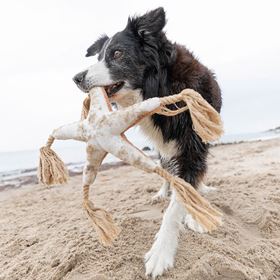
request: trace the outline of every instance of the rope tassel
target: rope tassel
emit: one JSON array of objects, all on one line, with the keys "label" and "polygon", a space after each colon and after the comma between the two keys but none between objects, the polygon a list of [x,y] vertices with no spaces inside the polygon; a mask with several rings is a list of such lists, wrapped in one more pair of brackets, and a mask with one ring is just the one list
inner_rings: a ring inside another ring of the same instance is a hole
[{"label": "rope tassel", "polygon": [[113,240],[119,235],[120,231],[119,227],[115,225],[111,214],[105,210],[103,209],[94,207],[93,203],[89,200],[89,185],[84,185],[83,189],[84,193],[84,200],[83,205],[86,211],[86,212],[92,221],[93,222],[93,226],[97,234],[100,241],[104,246],[108,246],[112,244]]},{"label": "rope tassel", "polygon": [[169,182],[170,182],[171,186],[175,189],[179,199],[183,205],[193,217],[205,230],[210,232],[216,229],[222,223],[221,219],[222,215],[219,211],[213,208],[208,201],[204,198],[188,183],[182,179],[178,177],[173,176],[167,171],[160,167],[156,167],[154,171],[156,173]]},{"label": "rope tassel", "polygon": [[68,172],[63,162],[58,156],[51,148],[51,144],[52,145],[54,141],[54,137],[50,136],[47,142],[46,146],[45,146],[40,149],[40,155],[38,172],[38,176],[39,182],[40,182],[45,185],[48,185],[63,184],[67,183],[68,177]]}]

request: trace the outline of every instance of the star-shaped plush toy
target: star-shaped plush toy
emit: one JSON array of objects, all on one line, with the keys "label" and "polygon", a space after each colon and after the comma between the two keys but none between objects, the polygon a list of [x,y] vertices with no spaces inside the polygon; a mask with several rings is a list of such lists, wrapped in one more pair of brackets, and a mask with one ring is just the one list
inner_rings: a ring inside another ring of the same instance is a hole
[{"label": "star-shaped plush toy", "polygon": [[[173,116],[184,111],[189,110],[193,123],[194,129],[204,142],[215,140],[219,137],[222,132],[221,120],[219,115],[197,92],[187,89],[176,95],[160,98],[152,98],[123,109],[113,111],[105,90],[101,86],[91,90],[87,102],[90,106],[83,119],[77,122],[65,125],[53,131],[45,147],[41,148],[41,153],[39,173],[39,180],[47,185],[67,182],[67,172],[63,163],[50,148],[51,145],[55,139],[65,140],[72,139],[86,142],[87,146],[87,159],[84,168],[83,174],[84,208],[93,221],[93,224],[101,242],[106,245],[110,244],[119,233],[119,229],[114,223],[111,215],[103,209],[94,207],[93,203],[89,201],[89,188],[93,183],[104,158],[109,153],[130,164],[145,171],[156,173],[171,183],[182,203],[195,219],[205,230],[210,231],[216,228],[221,222],[221,214],[210,205],[204,198],[200,196],[192,186],[180,178],[173,176],[138,149],[126,138],[124,132],[139,122],[144,118],[155,113],[169,116]],[[176,109],[172,110],[165,106],[175,103]],[[179,108],[176,105],[183,101],[184,105]]]}]

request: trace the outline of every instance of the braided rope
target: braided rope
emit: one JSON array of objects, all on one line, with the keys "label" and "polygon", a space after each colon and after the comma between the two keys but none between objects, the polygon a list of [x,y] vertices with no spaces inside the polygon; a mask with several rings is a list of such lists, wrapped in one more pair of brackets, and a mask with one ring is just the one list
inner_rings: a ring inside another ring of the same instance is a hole
[{"label": "braided rope", "polygon": [[51,147],[54,142],[55,138],[51,135],[50,135],[46,143],[46,147],[48,148],[52,148]]},{"label": "braided rope", "polygon": [[86,205],[90,205],[91,209],[94,211],[101,210],[101,208],[93,207],[93,203],[89,200],[89,195],[90,185],[84,185],[83,188],[83,200],[84,206]]},{"label": "braided rope", "polygon": [[154,171],[157,174],[166,180],[172,184],[170,185],[173,185],[175,180],[175,177],[171,175],[168,171],[159,166],[157,166]]},{"label": "braided rope", "polygon": [[84,201],[88,201],[89,199],[89,190],[90,186],[88,185],[84,185],[83,188],[83,197]]},{"label": "braided rope", "polygon": [[[179,108],[176,104],[178,102],[185,101],[185,98],[187,95],[187,93],[183,91],[184,92],[182,92],[178,94],[164,97],[160,98],[160,104],[161,102],[160,110],[156,113],[158,114],[168,116],[174,116],[188,110],[189,109],[187,103],[185,102],[187,104],[184,106]],[[178,109],[172,110],[166,107],[166,105],[170,105],[172,104]]]}]

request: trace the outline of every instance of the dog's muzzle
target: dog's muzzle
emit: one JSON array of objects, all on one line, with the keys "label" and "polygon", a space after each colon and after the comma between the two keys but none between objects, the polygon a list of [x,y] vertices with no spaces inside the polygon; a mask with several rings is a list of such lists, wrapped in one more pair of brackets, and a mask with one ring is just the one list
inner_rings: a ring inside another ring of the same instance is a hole
[{"label": "dog's muzzle", "polygon": [[80,72],[73,77],[73,80],[79,87],[85,79],[86,75],[88,71],[87,70],[85,71]]}]

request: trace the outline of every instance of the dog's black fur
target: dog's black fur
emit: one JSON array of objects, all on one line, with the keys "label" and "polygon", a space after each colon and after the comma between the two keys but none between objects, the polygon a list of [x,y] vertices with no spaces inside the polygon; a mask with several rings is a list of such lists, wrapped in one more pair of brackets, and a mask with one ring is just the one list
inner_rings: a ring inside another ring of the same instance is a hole
[{"label": "dog's black fur", "polygon": [[[129,18],[126,28],[122,31],[116,34],[110,39],[105,35],[96,41],[88,50],[86,56],[99,55],[98,59],[104,61],[109,71],[111,78],[114,82],[125,82],[122,86],[133,90],[140,89],[144,99],[155,97],[160,97],[178,93],[187,87],[198,91],[219,113],[221,108],[221,92],[213,73],[196,59],[191,52],[184,47],[175,43],[170,42],[162,30],[166,22],[164,8],[159,8],[139,17]],[[177,171],[177,175],[184,179],[195,187],[200,183],[204,176],[207,168],[206,160],[208,152],[208,145],[204,144],[192,128],[192,122],[189,113],[186,112],[173,117],[167,117],[155,114],[152,118],[154,126],[160,129],[165,143],[175,139],[177,146],[177,153],[170,158],[166,159],[162,158],[162,166],[170,170],[176,163]],[[89,83],[85,80],[80,82],[79,87],[87,91],[98,84]]]}]

